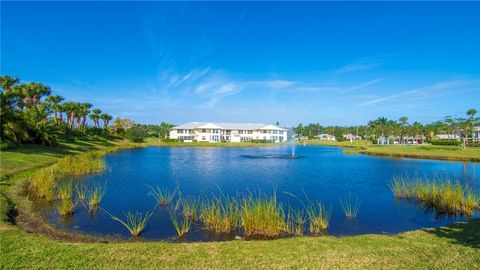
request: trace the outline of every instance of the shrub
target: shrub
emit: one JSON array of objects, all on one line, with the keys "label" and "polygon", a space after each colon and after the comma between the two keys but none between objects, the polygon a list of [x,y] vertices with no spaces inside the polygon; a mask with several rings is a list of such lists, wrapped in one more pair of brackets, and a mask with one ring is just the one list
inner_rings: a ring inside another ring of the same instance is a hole
[{"label": "shrub", "polygon": [[444,145],[459,146],[463,143],[462,142],[458,140],[432,140],[428,142],[432,144],[433,145]]},{"label": "shrub", "polygon": [[147,136],[147,134],[146,130],[141,127],[137,125],[134,126],[126,130],[125,134],[125,138],[126,138],[131,141],[137,143],[142,143]]}]

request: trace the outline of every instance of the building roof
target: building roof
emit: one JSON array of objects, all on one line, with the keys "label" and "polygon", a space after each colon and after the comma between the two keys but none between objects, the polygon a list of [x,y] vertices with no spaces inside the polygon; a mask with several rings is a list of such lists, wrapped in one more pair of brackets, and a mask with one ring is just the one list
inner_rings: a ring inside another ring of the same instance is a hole
[{"label": "building roof", "polygon": [[283,128],[273,125],[269,125],[258,123],[241,123],[219,122],[191,122],[183,124],[174,127],[171,129],[193,129],[197,128],[220,129],[229,129],[252,130],[257,129],[268,130],[278,130],[287,131],[287,129]]}]

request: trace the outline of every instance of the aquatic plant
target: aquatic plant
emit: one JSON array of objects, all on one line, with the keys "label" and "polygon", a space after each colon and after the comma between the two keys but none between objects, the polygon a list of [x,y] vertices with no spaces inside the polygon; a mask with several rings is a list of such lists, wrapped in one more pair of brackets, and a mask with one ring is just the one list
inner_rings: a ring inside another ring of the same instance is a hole
[{"label": "aquatic plant", "polygon": [[55,205],[58,212],[61,216],[66,216],[71,215],[73,214],[78,202],[76,199],[75,201],[70,198],[65,198],[67,199],[62,199],[58,202]]},{"label": "aquatic plant", "polygon": [[200,205],[199,214],[200,220],[205,227],[209,230],[213,232],[220,233],[227,233],[235,230],[239,223],[239,204],[237,199],[233,197],[215,197],[215,196],[210,199],[204,200]]},{"label": "aquatic plant", "polygon": [[82,202],[86,200],[87,199],[88,191],[88,190],[85,184],[83,183],[77,183],[74,189],[78,200],[82,201]]},{"label": "aquatic plant", "polygon": [[171,220],[176,232],[177,232],[178,237],[181,237],[187,234],[190,230],[192,224],[192,220],[191,219],[187,217],[183,217],[181,221],[180,220],[175,212],[176,211],[170,210],[169,213]]},{"label": "aquatic plant", "polygon": [[98,207],[106,191],[106,186],[102,186],[98,184],[97,184],[92,187],[92,188],[88,193],[88,205],[89,211],[95,211]]},{"label": "aquatic plant", "polygon": [[44,198],[48,201],[52,201],[54,199],[56,182],[56,178],[55,171],[51,168],[46,168],[40,170],[32,176],[31,181],[31,185],[35,195],[40,198]]},{"label": "aquatic plant", "polygon": [[307,209],[307,213],[309,226],[309,232],[312,234],[320,234],[328,228],[330,220],[331,212],[331,206],[329,210],[320,202],[313,203],[309,201],[307,205],[306,204]]},{"label": "aquatic plant", "polygon": [[191,198],[187,199],[180,199],[179,201],[181,205],[183,217],[186,218],[192,219],[192,221],[198,220],[199,218],[199,206],[197,202],[194,198]]},{"label": "aquatic plant", "polygon": [[145,215],[139,212],[132,213],[130,212],[126,212],[128,213],[124,213],[125,219],[125,220],[120,219],[120,218],[110,214],[111,218],[117,221],[123,225],[133,236],[139,236],[144,229],[149,220],[153,213],[154,212],[147,212]]},{"label": "aquatic plant", "polygon": [[291,234],[298,236],[303,236],[305,231],[305,227],[307,220],[307,216],[304,210],[294,210],[290,209],[289,212],[287,220],[288,228],[288,233]]},{"label": "aquatic plant", "polygon": [[357,197],[353,200],[352,200],[349,192],[348,197],[349,198],[342,199],[344,200],[340,199],[339,198],[342,210],[347,218],[352,219],[352,218],[356,218],[361,204],[361,200]]},{"label": "aquatic plant", "polygon": [[260,193],[256,196],[250,194],[242,199],[242,207],[240,211],[241,220],[241,224],[245,234],[248,236],[254,236],[277,237],[287,232],[288,232],[288,227],[285,221],[285,214],[281,204],[277,202],[276,195],[270,196],[272,197],[264,196]]},{"label": "aquatic plant", "polygon": [[162,189],[157,186],[155,188],[151,187],[150,186],[151,191],[148,194],[154,196],[157,202],[160,206],[166,206],[170,204],[175,196],[176,193],[178,189],[178,186],[174,191],[170,191],[167,189]]},{"label": "aquatic plant", "polygon": [[448,179],[433,179],[435,180],[417,178],[413,179],[409,179],[405,177],[394,177],[391,186],[391,188],[396,199],[403,199],[414,200],[434,209],[438,212],[448,214],[459,214],[472,215],[475,210],[479,208],[479,202],[472,190],[464,188],[459,182],[453,183]]},{"label": "aquatic plant", "polygon": [[67,200],[72,198],[73,196],[73,185],[72,181],[64,181],[61,183],[57,184],[57,185],[56,189],[57,193],[56,197],[61,200]]}]

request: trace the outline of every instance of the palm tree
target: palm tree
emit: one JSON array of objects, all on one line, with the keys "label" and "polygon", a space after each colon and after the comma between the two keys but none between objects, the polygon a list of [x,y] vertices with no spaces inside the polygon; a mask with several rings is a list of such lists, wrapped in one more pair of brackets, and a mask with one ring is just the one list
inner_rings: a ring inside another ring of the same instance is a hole
[{"label": "palm tree", "polygon": [[1,92],[0,95],[0,142],[5,140],[15,144],[19,144],[23,140],[28,140],[28,134],[26,130],[26,124],[23,117],[15,107],[15,103],[16,101],[14,96],[6,94],[5,92]]},{"label": "palm tree", "polygon": [[76,114],[78,110],[79,104],[80,103],[74,102],[65,102],[62,106],[67,115],[67,126],[71,129],[73,129],[75,121]]},{"label": "palm tree", "polygon": [[103,121],[103,128],[105,128],[105,130],[108,126],[110,119],[111,121],[113,117],[110,115],[103,113],[105,114],[101,114],[100,117],[100,119],[104,120]]},{"label": "palm tree", "polygon": [[37,105],[40,100],[43,96],[49,96],[51,93],[50,87],[40,83],[31,82],[26,84],[25,84],[20,88],[24,96],[24,102],[27,108],[30,108]]},{"label": "palm tree", "polygon": [[100,114],[103,112],[99,109],[94,109],[93,111],[92,109],[92,114],[89,115],[89,117],[93,122],[95,127],[97,128],[101,127],[99,125]]},{"label": "palm tree", "polygon": [[477,112],[477,110],[473,109],[471,109],[467,111],[466,114],[471,117],[471,121],[472,137],[472,144],[474,140],[474,132],[475,120],[475,116]]},{"label": "palm tree", "polygon": [[83,130],[85,127],[87,115],[90,113],[90,109],[93,105],[89,103],[83,103],[79,105],[79,114],[81,119],[80,126]]},{"label": "palm tree", "polygon": [[64,99],[64,98],[58,95],[54,95],[52,96],[48,96],[46,100],[46,101],[50,106],[52,109],[54,113],[54,120],[57,125],[59,122],[58,114],[60,111],[60,120],[62,119],[61,114],[60,101],[61,103]]},{"label": "palm tree", "polygon": [[399,119],[399,120],[402,125],[401,130],[400,140],[402,143],[402,144],[406,143],[404,141],[405,129],[408,123],[408,117],[404,116]]},{"label": "palm tree", "polygon": [[7,75],[4,75],[0,76],[0,86],[5,94],[8,94],[11,90],[14,85],[20,82],[20,81],[18,78],[9,76]]}]

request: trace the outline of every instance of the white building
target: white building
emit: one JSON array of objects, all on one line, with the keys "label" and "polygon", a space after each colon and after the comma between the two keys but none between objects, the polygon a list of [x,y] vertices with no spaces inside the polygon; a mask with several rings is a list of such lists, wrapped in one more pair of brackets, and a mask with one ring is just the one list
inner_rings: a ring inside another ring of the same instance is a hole
[{"label": "white building", "polygon": [[273,142],[283,142],[287,141],[287,130],[274,125],[270,125],[249,123],[225,123],[203,122],[191,122],[170,128],[169,139],[180,139],[184,141],[215,142],[239,142],[255,140]]},{"label": "white building", "polygon": [[315,137],[321,140],[336,141],[336,140],[335,136],[328,134],[320,134]]}]

